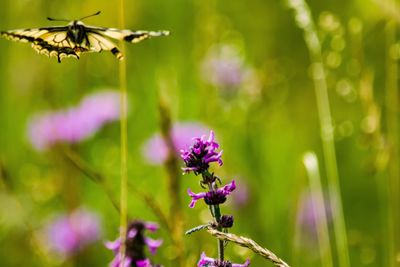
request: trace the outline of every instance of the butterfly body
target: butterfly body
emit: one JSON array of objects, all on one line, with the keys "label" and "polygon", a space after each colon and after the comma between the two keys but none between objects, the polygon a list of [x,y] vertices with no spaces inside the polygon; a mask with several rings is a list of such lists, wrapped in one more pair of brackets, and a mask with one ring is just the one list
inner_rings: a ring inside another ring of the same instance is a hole
[{"label": "butterfly body", "polygon": [[83,22],[75,20],[68,24],[67,36],[74,42],[77,44],[81,44],[84,40],[88,41],[87,37],[87,33],[85,31],[85,26],[83,23]]},{"label": "butterfly body", "polygon": [[109,39],[123,40],[128,42],[135,43],[153,37],[170,35],[168,31],[139,31],[123,30],[112,28],[98,27],[86,25],[81,20],[73,20],[65,26],[59,26],[36,28],[5,31],[0,32],[1,36],[12,41],[27,42],[31,43],[33,48],[39,53],[50,57],[55,55],[60,63],[64,57],[74,57],[79,59],[80,53],[91,52],[109,51],[120,60],[124,58],[119,48]]}]

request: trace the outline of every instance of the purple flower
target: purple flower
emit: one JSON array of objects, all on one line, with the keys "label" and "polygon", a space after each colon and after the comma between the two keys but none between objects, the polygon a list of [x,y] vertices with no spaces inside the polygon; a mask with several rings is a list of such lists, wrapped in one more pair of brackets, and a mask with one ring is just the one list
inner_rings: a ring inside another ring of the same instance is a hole
[{"label": "purple flower", "polygon": [[237,187],[237,191],[236,189],[235,194],[232,195],[232,204],[237,208],[241,208],[247,205],[249,201],[249,190],[250,190],[248,185],[244,179],[237,179],[235,180]]},{"label": "purple flower", "polygon": [[57,143],[78,143],[94,135],[104,124],[120,119],[120,106],[119,93],[112,91],[103,91],[95,93],[84,98],[78,106],[62,110],[48,112],[38,115],[34,115],[30,121],[28,128],[29,138],[33,146],[40,151],[45,150]]},{"label": "purple flower", "polygon": [[247,69],[244,63],[243,57],[241,57],[237,50],[234,46],[226,45],[222,45],[211,48],[202,65],[203,77],[205,81],[217,87],[224,89],[233,89],[239,87],[242,83],[246,73]]},{"label": "purple flower", "polygon": [[[172,130],[171,135],[174,147],[177,154],[183,149],[190,146],[193,140],[192,137],[195,136],[200,136],[205,134],[208,132],[207,127],[202,124],[194,122],[187,122],[183,123],[177,123],[172,126]],[[162,164],[167,160],[169,152],[167,145],[161,135],[157,133],[146,142],[142,148],[142,152],[147,161],[151,164],[156,165]]]},{"label": "purple flower", "polygon": [[221,261],[217,259],[212,258],[205,256],[207,255],[203,252],[201,255],[201,257],[197,265],[199,267],[246,267],[250,265],[250,261],[248,259],[244,264],[240,264],[232,263],[228,261]]},{"label": "purple flower", "polygon": [[94,214],[84,209],[79,209],[67,215],[62,215],[58,217],[47,226],[45,230],[47,239],[47,244],[49,244],[51,250],[62,256],[68,257],[72,255],[98,240],[100,236],[100,227],[99,218]]},{"label": "purple flower", "polygon": [[126,256],[124,262],[124,266],[121,266],[120,247],[121,249],[121,239],[119,238],[112,242],[106,242],[106,247],[114,252],[115,256],[113,260],[110,264],[111,267],[127,267],[132,265],[132,263],[134,267],[150,267],[152,266],[149,259],[145,255],[144,248],[147,247],[151,254],[155,254],[156,250],[161,246],[163,240],[155,240],[145,236],[143,231],[148,230],[152,232],[156,231],[158,229],[158,225],[154,223],[139,221],[134,221],[129,224],[127,234],[126,243]]},{"label": "purple flower", "polygon": [[297,215],[297,221],[300,225],[304,233],[308,234],[309,237],[316,238],[317,232],[317,224],[326,219],[327,223],[331,223],[333,215],[333,210],[328,200],[323,199],[319,199],[317,193],[305,193],[303,192],[301,196],[300,201],[299,207]]},{"label": "purple flower", "polygon": [[213,162],[217,162],[221,166],[223,163],[221,157],[223,151],[217,152],[215,150],[219,148],[219,144],[214,141],[214,132],[210,131],[209,137],[206,141],[206,136],[198,137],[194,138],[194,144],[187,150],[181,150],[181,158],[184,160],[186,167],[181,169],[183,169],[185,173],[190,173],[188,172],[193,171],[196,175],[205,171],[209,169],[209,164]]},{"label": "purple flower", "polygon": [[188,194],[192,199],[190,204],[189,205],[190,208],[193,208],[198,200],[200,199],[204,199],[204,200],[207,205],[218,205],[224,203],[226,200],[226,196],[228,195],[235,190],[236,186],[234,179],[230,184],[228,184],[221,188],[217,188],[216,190],[208,191],[209,192],[193,193],[189,188],[188,190]]}]

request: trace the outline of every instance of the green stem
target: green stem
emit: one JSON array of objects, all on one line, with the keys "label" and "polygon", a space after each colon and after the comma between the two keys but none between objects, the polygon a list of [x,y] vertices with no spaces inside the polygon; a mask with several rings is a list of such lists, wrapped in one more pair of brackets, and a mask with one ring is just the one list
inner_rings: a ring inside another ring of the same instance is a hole
[{"label": "green stem", "polygon": [[322,267],[333,267],[333,262],[330,243],[328,225],[326,215],[325,201],[324,200],[320,174],[318,164],[318,160],[314,152],[308,152],[303,156],[303,161],[306,168],[309,180],[310,195],[311,197],[313,213],[314,213],[317,233],[317,237],[319,246],[319,250]]},{"label": "green stem", "polygon": [[327,176],[330,202],[334,214],[333,221],[334,232],[340,267],[350,267],[350,262],[345,222],[341,197],[339,178],[336,157],[334,138],[334,131],[331,114],[325,72],[322,59],[321,46],[309,8],[307,4],[304,0],[289,0],[289,6],[295,10],[295,16],[297,25],[304,31],[304,39],[310,53],[312,64],[312,75],[317,103],[318,114],[320,125],[320,132]]},{"label": "green stem", "polygon": [[[389,157],[388,174],[389,178],[387,183],[388,189],[388,228],[389,240],[388,244],[389,248],[389,266],[397,266],[396,255],[400,247],[398,226],[400,222],[399,209],[400,205],[399,190],[400,182],[399,171],[400,173],[398,143],[399,145],[398,108],[398,65],[393,48],[396,42],[396,22],[392,20],[387,23],[386,30],[387,45],[386,49],[387,53],[387,76],[386,84],[387,90],[386,101],[387,123],[387,136]],[[391,5],[395,6],[395,1],[388,1]]]},{"label": "green stem", "polygon": [[[219,205],[210,205],[210,207],[211,213],[217,225],[217,229],[218,231],[222,231],[222,227],[219,226],[220,221],[221,217],[221,213]],[[225,260],[224,259],[224,241],[219,239],[217,240],[218,254],[218,259],[221,261]],[[209,180],[207,179],[213,175],[214,174],[210,174],[207,170],[203,173],[203,177],[205,177],[205,180]],[[211,191],[215,191],[215,188],[213,187],[213,183],[208,183],[209,189]]]},{"label": "green stem", "polygon": [[[127,228],[128,214],[127,210],[128,192],[128,174],[127,159],[128,155],[127,146],[127,89],[126,64],[126,60],[121,60],[119,64],[119,72],[120,94],[120,122],[121,156],[120,154],[121,160],[121,175],[120,188],[121,192],[120,199],[120,234],[121,246],[120,250],[121,262],[121,266],[124,266],[126,247],[125,240],[126,242]],[[125,16],[124,14],[125,0],[120,0],[119,13],[119,19],[120,17],[119,25],[121,29],[125,29]],[[120,43],[121,52],[125,55],[125,45],[122,40]]]},{"label": "green stem", "polygon": [[174,255],[175,253],[174,265],[176,266],[185,267],[184,250],[183,251],[184,245],[182,232],[184,227],[184,219],[180,195],[176,193],[181,191],[181,171],[179,165],[175,147],[172,136],[172,120],[169,105],[164,97],[160,96],[159,101],[159,106],[161,130],[163,138],[168,148],[168,157],[164,165],[165,165],[167,172],[167,178],[169,198],[170,200],[169,217],[171,229],[171,235],[174,247]]}]

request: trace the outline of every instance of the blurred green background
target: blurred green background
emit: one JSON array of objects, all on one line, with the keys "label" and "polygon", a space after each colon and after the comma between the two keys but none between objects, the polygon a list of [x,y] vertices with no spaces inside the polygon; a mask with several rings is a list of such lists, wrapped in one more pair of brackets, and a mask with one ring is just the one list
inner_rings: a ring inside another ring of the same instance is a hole
[{"label": "blurred green background", "polygon": [[[143,158],[142,146],[153,134],[160,131],[159,97],[165,97],[173,122],[199,122],[214,130],[223,150],[224,166],[213,169],[225,184],[233,178],[238,179],[249,191],[243,205],[236,206],[230,201],[222,210],[236,216],[232,232],[252,238],[278,255],[292,266],[325,266],[318,251],[323,248],[319,242],[314,219],[301,220],[310,191],[309,180],[302,158],[307,151],[314,151],[319,161],[322,189],[328,208],[327,223],[334,266],[340,266],[334,235],[333,223],[338,214],[329,211],[328,184],[321,140],[310,53],[293,11],[285,1],[186,1],[127,1],[125,8],[126,29],[170,30],[172,36],[126,45],[126,55],[129,109],[128,124],[128,153],[129,181],[133,186],[150,195],[166,213],[171,193],[166,188],[166,168],[152,165]],[[119,90],[118,61],[108,52],[81,55],[80,61],[68,57],[59,65],[56,59],[39,55],[26,44],[15,43],[1,39],[0,44],[0,165],[1,169],[0,214],[0,266],[106,266],[114,256],[103,245],[103,240],[113,240],[118,236],[119,217],[104,189],[89,179],[55,149],[39,152],[32,147],[27,136],[27,123],[34,113],[77,105],[84,96],[105,88]],[[400,44],[399,37],[400,3],[391,1],[312,1],[308,2],[320,43],[334,129],[334,142],[351,266],[397,266],[399,257],[399,213],[398,99]],[[76,19],[101,9],[101,15],[85,20],[88,25],[118,27],[118,1],[98,1],[2,0],[0,4],[0,30],[59,25],[46,20],[47,16]],[[37,237],[50,218],[82,205],[96,213],[102,218],[102,238],[77,255],[67,259],[57,258],[42,247]],[[110,186],[110,195],[119,196],[119,122],[107,125],[89,139],[69,147],[94,170],[102,175]],[[182,199],[185,230],[210,220],[206,206],[199,202],[193,210],[185,207],[190,202],[185,190],[201,191],[198,178],[191,174],[181,177],[181,192],[174,192]],[[215,239],[202,232],[184,237],[186,266],[195,266],[201,252],[216,257]],[[222,60],[232,60],[238,67],[239,81],[226,85],[215,82],[211,77],[217,72],[206,64],[213,57]],[[131,217],[154,221],[158,219],[141,196],[129,190],[129,213]],[[227,248],[226,256],[238,263],[250,258],[253,266],[274,266],[268,261],[230,243]],[[172,266],[173,251],[168,231],[162,228],[159,234],[165,241],[154,259],[165,266]]]}]

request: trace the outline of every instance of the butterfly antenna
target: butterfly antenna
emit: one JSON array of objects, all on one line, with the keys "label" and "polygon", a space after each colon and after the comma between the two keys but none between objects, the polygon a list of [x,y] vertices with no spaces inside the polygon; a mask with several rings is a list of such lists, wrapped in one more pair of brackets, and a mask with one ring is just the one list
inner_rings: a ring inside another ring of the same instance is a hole
[{"label": "butterfly antenna", "polygon": [[68,22],[71,20],[61,19],[56,19],[54,18],[48,17],[46,18],[50,21],[57,21]]},{"label": "butterfly antenna", "polygon": [[83,17],[78,20],[81,20],[91,17],[99,15],[101,12],[102,11],[97,11],[96,13]]}]

